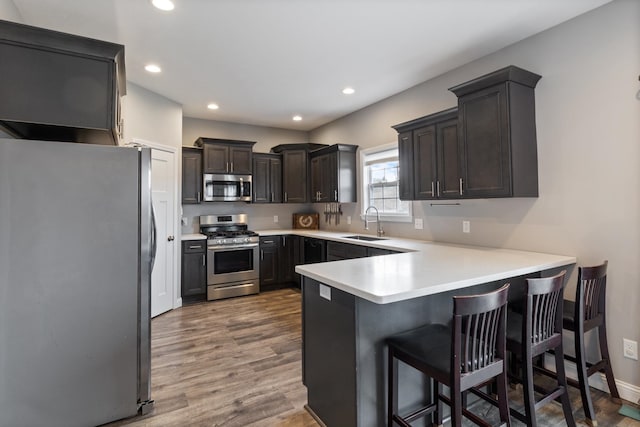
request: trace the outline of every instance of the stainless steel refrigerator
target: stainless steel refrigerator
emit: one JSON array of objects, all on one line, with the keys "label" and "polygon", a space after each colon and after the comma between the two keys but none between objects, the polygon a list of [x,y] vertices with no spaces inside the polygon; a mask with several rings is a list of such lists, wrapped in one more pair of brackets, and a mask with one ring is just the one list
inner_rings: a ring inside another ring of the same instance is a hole
[{"label": "stainless steel refrigerator", "polygon": [[147,411],[152,407],[150,392],[150,285],[155,239],[151,199],[150,150],[57,142],[0,139],[0,427],[41,426],[94,426]]}]

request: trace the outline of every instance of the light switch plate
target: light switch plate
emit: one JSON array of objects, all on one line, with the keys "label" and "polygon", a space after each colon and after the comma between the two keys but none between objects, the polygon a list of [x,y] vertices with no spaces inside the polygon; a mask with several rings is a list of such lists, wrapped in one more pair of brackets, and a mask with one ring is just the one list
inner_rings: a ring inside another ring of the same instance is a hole
[{"label": "light switch plate", "polygon": [[462,222],[463,228],[463,233],[470,233],[470,221],[464,221]]},{"label": "light switch plate", "polygon": [[321,284],[319,284],[319,293],[321,297],[330,301],[331,301],[331,288],[328,286]]},{"label": "light switch plate", "polygon": [[278,215],[274,215],[273,219],[274,221],[274,223],[278,223],[279,219]]},{"label": "light switch plate", "polygon": [[421,218],[415,218],[414,221],[414,228],[417,229],[422,230],[423,228],[423,219]]}]

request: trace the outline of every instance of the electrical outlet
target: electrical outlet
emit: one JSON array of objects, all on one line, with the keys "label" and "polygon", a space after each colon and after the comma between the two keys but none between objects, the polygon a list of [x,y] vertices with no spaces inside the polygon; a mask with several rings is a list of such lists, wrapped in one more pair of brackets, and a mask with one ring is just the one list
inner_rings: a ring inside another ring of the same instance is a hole
[{"label": "electrical outlet", "polygon": [[274,223],[278,223],[279,219],[278,215],[274,215],[273,219]]},{"label": "electrical outlet", "polygon": [[470,221],[463,221],[462,223],[463,229],[463,233],[470,233]]},{"label": "electrical outlet", "polygon": [[415,218],[414,221],[414,228],[419,230],[423,229],[423,219],[421,218]]},{"label": "electrical outlet", "polygon": [[624,338],[623,341],[623,354],[625,358],[633,359],[634,360],[638,360],[638,346],[637,341],[635,341]]},{"label": "electrical outlet", "polygon": [[188,225],[187,222],[187,217],[183,217],[185,216],[181,217],[181,222],[182,226],[186,226]]},{"label": "electrical outlet", "polygon": [[352,218],[351,216],[347,216],[347,223],[349,226],[352,222]]}]

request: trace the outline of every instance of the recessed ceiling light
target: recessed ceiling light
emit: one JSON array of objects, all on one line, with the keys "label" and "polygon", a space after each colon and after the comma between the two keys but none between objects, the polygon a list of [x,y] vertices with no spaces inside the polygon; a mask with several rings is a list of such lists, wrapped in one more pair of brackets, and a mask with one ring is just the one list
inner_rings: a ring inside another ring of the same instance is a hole
[{"label": "recessed ceiling light", "polygon": [[347,87],[342,90],[343,95],[344,94],[349,95],[354,93],[356,91],[351,87]]},{"label": "recessed ceiling light", "polygon": [[209,103],[207,106],[208,109],[215,110],[219,109],[219,108],[218,104],[214,103]]},{"label": "recessed ceiling light", "polygon": [[296,116],[293,116],[292,120],[295,121],[301,121],[302,119],[303,118],[299,115],[294,115]]},{"label": "recessed ceiling light", "polygon": [[161,72],[161,68],[157,65],[153,64],[149,64],[145,66],[145,70],[151,73],[159,73]]},{"label": "recessed ceiling light", "polygon": [[173,10],[175,6],[173,2],[170,0],[151,0],[152,4],[157,8],[164,11],[169,11]]}]

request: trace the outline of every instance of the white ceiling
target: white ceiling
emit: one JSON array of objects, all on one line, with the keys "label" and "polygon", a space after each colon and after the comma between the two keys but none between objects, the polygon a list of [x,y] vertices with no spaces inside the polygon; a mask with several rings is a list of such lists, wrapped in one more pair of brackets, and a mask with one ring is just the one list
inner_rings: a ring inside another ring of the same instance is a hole
[{"label": "white ceiling", "polygon": [[[611,0],[175,0],[175,11],[163,12],[153,7],[148,0],[12,0],[24,23],[124,44],[128,80],[182,104],[184,116],[303,130],[309,130],[488,54],[606,3]],[[149,62],[157,63],[164,69],[160,75],[151,75],[142,69]],[[354,86],[356,93],[347,97],[340,92],[346,86]],[[205,107],[210,102],[219,103],[220,109],[212,112]],[[301,123],[290,120],[294,114],[303,116]]]}]

